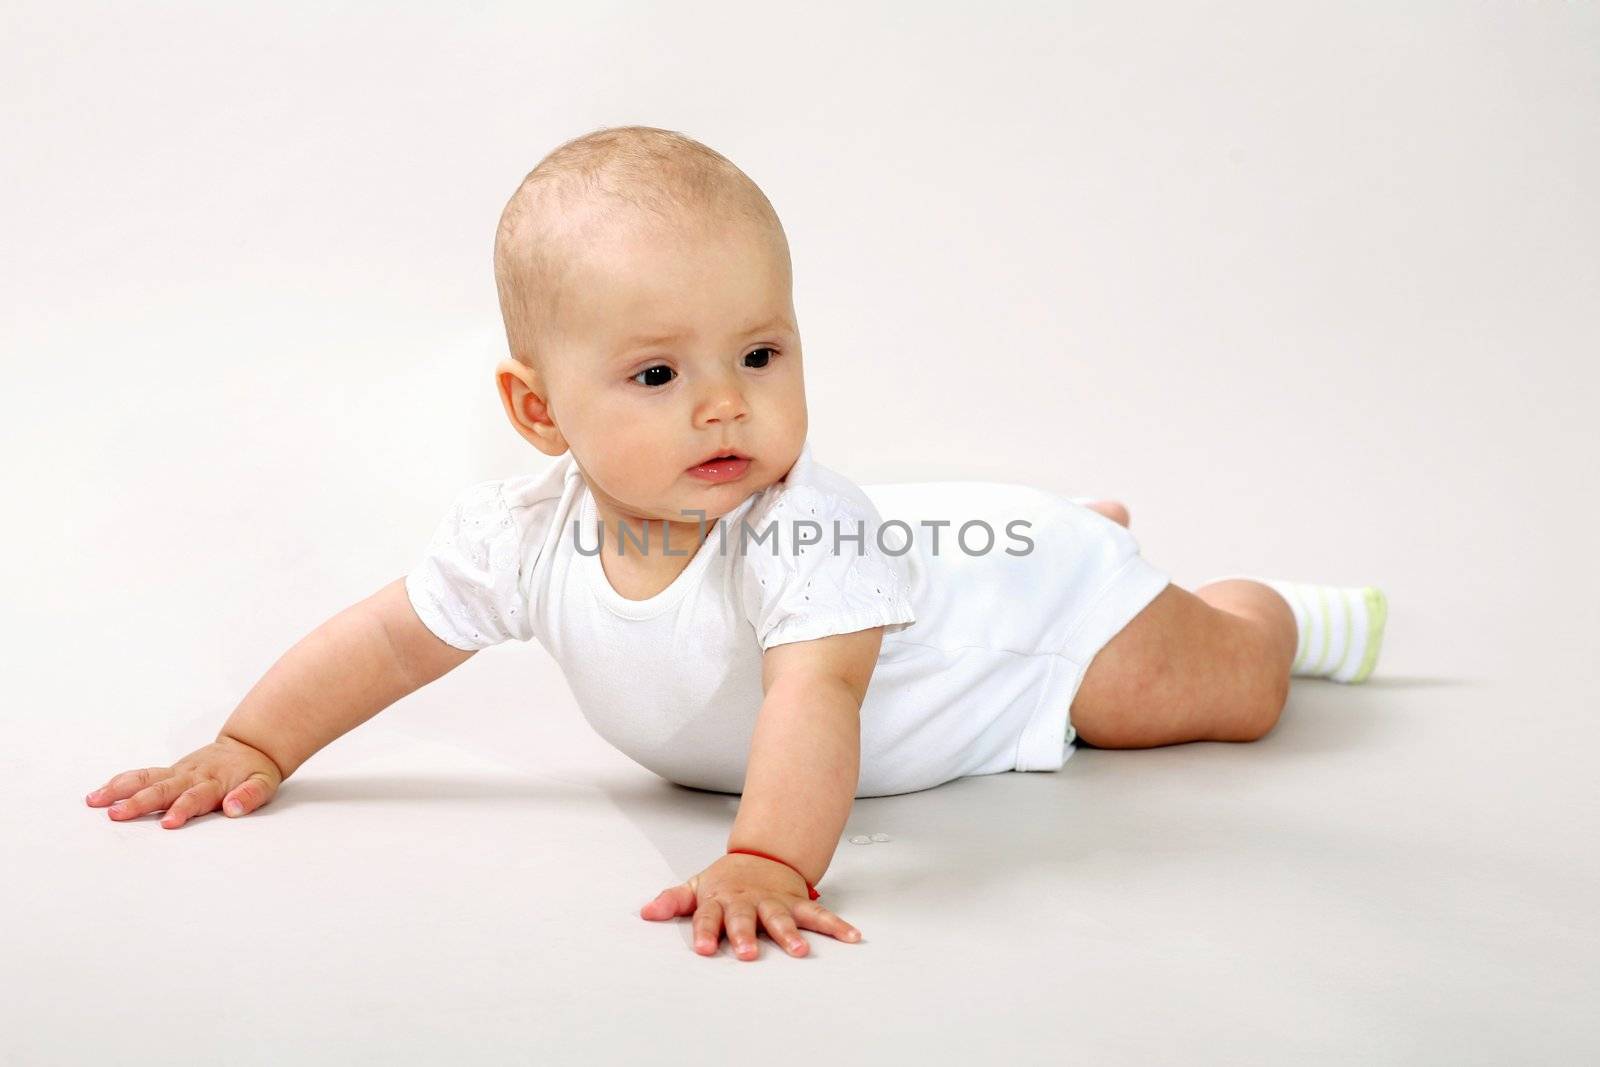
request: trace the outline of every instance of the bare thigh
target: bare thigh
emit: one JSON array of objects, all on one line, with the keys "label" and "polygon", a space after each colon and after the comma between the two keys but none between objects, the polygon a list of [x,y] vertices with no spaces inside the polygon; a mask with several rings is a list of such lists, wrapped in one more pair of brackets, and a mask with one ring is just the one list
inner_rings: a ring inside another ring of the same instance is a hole
[{"label": "bare thigh", "polygon": [[1258,621],[1217,608],[1193,593],[1170,583],[1094,656],[1070,708],[1070,719],[1079,737],[1098,748],[1142,748],[1201,740],[1246,741],[1258,739],[1272,726],[1288,695],[1288,665],[1281,640]]}]

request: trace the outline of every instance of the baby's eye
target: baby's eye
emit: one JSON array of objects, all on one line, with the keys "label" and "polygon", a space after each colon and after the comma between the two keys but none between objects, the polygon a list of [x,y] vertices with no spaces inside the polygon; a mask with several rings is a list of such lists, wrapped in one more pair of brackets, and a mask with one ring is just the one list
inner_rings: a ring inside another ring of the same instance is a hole
[{"label": "baby's eye", "polygon": [[[762,369],[769,365],[770,359],[778,354],[775,350],[769,347],[763,347],[752,351],[751,353],[747,354],[746,359],[755,358],[759,358],[760,362],[754,365],[756,369]],[[767,353],[767,355],[762,355],[762,353]]]},{"label": "baby's eye", "polygon": [[640,382],[638,384],[655,387],[667,384],[676,373],[671,368],[664,365],[654,365],[632,376],[630,380],[637,381],[643,376],[655,374],[655,372],[665,372],[668,376],[663,379],[658,373],[653,380]]}]

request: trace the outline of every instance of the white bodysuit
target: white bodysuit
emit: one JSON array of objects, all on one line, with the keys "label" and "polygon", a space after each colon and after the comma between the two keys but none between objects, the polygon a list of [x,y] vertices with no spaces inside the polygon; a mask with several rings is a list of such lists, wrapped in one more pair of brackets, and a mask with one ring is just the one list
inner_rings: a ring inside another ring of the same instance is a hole
[{"label": "white bodysuit", "polygon": [[[535,637],[559,664],[586,719],[607,742],[654,773],[683,786],[739,794],[762,697],[762,650],[779,644],[883,625],[880,656],[861,707],[860,797],[919,791],[959,777],[1015,770],[1054,771],[1071,755],[1070,704],[1093,655],[1168,584],[1168,577],[1143,559],[1129,531],[1076,501],[1023,485],[966,481],[859,486],[813,460],[809,441],[785,479],[749,497],[713,525],[687,565],[667,588],[646,600],[627,600],[613,589],[596,554],[600,533],[592,497],[569,451],[541,472],[474,484],[458,496],[405,585],[418,617],[442,640],[465,651]],[[661,523],[651,523],[647,551],[661,553]],[[615,546],[618,529],[609,523],[603,533]]]}]

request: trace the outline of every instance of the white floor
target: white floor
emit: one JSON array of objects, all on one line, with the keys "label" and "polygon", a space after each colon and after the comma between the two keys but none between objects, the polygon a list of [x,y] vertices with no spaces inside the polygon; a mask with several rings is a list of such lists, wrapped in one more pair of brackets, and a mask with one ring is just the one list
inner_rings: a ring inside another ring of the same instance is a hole
[{"label": "white floor", "polygon": [[[173,832],[147,819],[115,825],[76,796],[134,753],[180,750],[199,728],[72,738],[45,722],[5,761],[13,799],[2,815],[11,853],[6,1049],[13,1062],[78,1061],[120,1052],[139,1060],[179,1045],[195,1058],[269,1062],[509,1061],[554,1048],[557,1061],[731,1060],[754,1043],[776,1062],[880,1060],[887,1053],[941,1063],[1001,1053],[1038,1063],[1059,1049],[1094,1062],[1578,1062],[1596,1048],[1595,813],[1590,773],[1590,663],[1523,687],[1474,669],[1451,649],[1472,645],[1471,618],[1435,618],[1399,589],[1387,676],[1358,689],[1298,682],[1280,729],[1256,745],[1205,744],[1139,752],[1080,751],[1059,774],[1009,774],[961,781],[921,794],[858,800],[845,834],[885,832],[891,841],[841,847],[821,886],[828,904],[865,932],[856,946],[810,935],[811,958],[791,960],[764,938],[758,963],[693,955],[686,925],[639,920],[642,902],[709,863],[724,843],[733,800],[669,786],[568,729],[577,712],[556,696],[539,721],[512,708],[526,648],[427,692],[317,757],[262,813],[231,823],[214,814]],[[469,720],[447,741],[438,720]]]},{"label": "white floor", "polygon": [[[1036,26],[874,12],[840,42],[834,12],[754,25],[772,39],[765,66],[733,48],[733,12],[699,26],[632,11],[524,23],[513,8],[483,8],[457,25],[349,12],[292,23],[204,8],[162,20],[35,4],[0,49],[26,106],[0,110],[15,179],[0,218],[11,245],[0,336],[6,487],[0,769],[0,1063],[307,1063],[1332,1063],[1569,1064],[1600,1061],[1600,818],[1593,753],[1600,742],[1600,581],[1592,564],[1600,325],[1596,15],[1579,5],[1487,5],[1309,19],[1270,5],[1146,20],[1113,5]],[[561,137],[627,120],[685,129],[727,152],[767,188],[792,233],[817,457],[864,483],[979,476],[1124,499],[1145,554],[1186,586],[1229,572],[1384,587],[1392,621],[1377,676],[1363,687],[1298,681],[1280,727],[1260,743],[1078,753],[1059,774],[1003,774],[856,804],[845,834],[884,833],[888,842],[841,845],[820,889],[866,937],[791,960],[763,938],[756,963],[693,954],[686,922],[647,923],[637,909],[722,853],[735,799],[664,784],[599,741],[538,646],[498,646],[319,753],[255,816],[115,824],[80,798],[116,771],[171,761],[207,741],[252,682],[300,634],[409,567],[456,487],[540,463],[512,438],[487,387],[496,326],[486,252],[494,217],[518,177]],[[1009,191],[972,218],[937,215],[930,205],[986,197],[998,182]],[[1006,157],[1047,127],[1071,132],[1019,166]]]}]

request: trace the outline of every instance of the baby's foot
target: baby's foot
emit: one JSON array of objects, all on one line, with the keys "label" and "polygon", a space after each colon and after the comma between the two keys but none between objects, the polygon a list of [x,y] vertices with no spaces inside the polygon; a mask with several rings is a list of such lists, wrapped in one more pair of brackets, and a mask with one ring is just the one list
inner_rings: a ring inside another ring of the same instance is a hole
[{"label": "baby's foot", "polygon": [[1113,500],[1094,500],[1086,503],[1087,507],[1103,515],[1122,526],[1128,527],[1130,519],[1128,510],[1121,502]]}]

